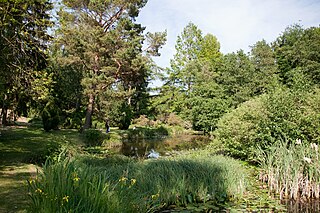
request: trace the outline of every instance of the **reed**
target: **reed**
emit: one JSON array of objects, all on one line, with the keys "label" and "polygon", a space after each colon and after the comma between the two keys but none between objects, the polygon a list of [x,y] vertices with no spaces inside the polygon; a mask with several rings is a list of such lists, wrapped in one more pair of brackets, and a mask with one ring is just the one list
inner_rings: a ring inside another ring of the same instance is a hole
[{"label": "reed", "polygon": [[180,157],[176,159],[166,159],[138,161],[122,156],[118,156],[107,158],[95,158],[90,156],[65,159],[56,163],[47,162],[37,179],[29,181],[29,191],[32,202],[30,210],[36,212],[153,212],[171,205],[184,206],[190,203],[206,202],[208,201],[225,202],[232,198],[240,198],[245,190],[246,184],[246,178],[245,171],[238,161],[221,156],[192,155]]},{"label": "reed", "polygon": [[298,139],[293,142],[279,142],[272,146],[267,151],[257,150],[257,156],[262,168],[262,171],[260,175],[260,179],[268,184],[270,191],[277,193],[280,197],[280,199],[310,199],[314,198],[318,199],[320,196],[320,166],[318,144],[303,142]]}]

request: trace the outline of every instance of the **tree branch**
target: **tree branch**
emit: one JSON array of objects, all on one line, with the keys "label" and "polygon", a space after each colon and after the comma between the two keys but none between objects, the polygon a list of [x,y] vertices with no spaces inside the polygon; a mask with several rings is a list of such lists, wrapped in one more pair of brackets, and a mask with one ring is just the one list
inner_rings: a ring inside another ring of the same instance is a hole
[{"label": "tree branch", "polygon": [[125,8],[123,5],[117,12],[106,21],[105,22],[102,27],[103,27],[105,32],[109,31],[108,30],[114,22],[118,19],[119,19],[119,18],[123,12]]}]

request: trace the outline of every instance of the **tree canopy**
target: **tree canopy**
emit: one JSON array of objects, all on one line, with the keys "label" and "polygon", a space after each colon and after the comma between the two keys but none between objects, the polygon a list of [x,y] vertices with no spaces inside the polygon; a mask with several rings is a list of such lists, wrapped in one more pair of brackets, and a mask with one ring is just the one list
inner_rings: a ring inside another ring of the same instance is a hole
[{"label": "tree canopy", "polygon": [[[216,129],[221,118],[244,103],[262,95],[271,94],[279,88],[285,88],[297,92],[311,92],[319,87],[320,70],[320,32],[319,27],[304,28],[297,24],[287,27],[274,42],[268,43],[264,40],[258,41],[251,46],[250,52],[246,53],[242,50],[236,52],[224,54],[220,52],[220,44],[217,37],[210,33],[205,34],[192,22],[188,23],[177,38],[175,47],[176,51],[170,63],[170,67],[159,69],[151,57],[160,56],[160,49],[166,42],[166,32],[145,32],[145,27],[135,21],[140,11],[147,4],[147,0],[89,0],[63,0],[54,10],[51,2],[47,0],[7,0],[0,3],[0,97],[2,123],[6,123],[9,110],[13,117],[32,113],[55,125],[46,129],[55,128],[59,125],[66,127],[87,129],[93,127],[93,122],[109,122],[123,129],[128,128],[133,118],[137,118],[142,115],[152,118],[175,115],[192,124],[193,129],[211,133]],[[164,80],[158,94],[150,95],[148,84],[160,70]],[[50,15],[57,11],[56,24]]]}]

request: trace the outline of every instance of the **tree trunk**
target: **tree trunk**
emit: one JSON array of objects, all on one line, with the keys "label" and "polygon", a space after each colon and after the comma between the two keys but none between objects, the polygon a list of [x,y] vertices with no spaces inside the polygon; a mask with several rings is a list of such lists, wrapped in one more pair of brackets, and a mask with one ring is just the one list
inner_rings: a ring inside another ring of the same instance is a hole
[{"label": "tree trunk", "polygon": [[5,95],[4,97],[1,113],[2,118],[1,121],[1,125],[6,126],[7,124],[7,108],[6,103],[7,99],[7,95]]},{"label": "tree trunk", "polygon": [[[89,102],[87,108],[86,114],[85,121],[83,128],[83,130],[87,129],[92,127],[92,117],[94,109],[95,97],[94,93],[90,93],[92,94],[89,94]],[[93,70],[95,74],[95,76],[98,76],[99,70],[100,70],[99,65],[99,57],[97,53],[94,58],[95,64],[94,62]],[[94,83],[91,87],[92,88],[94,92],[96,90],[96,86]]]},{"label": "tree trunk", "polygon": [[84,129],[86,129],[91,128],[92,124],[92,117],[93,113],[94,105],[95,98],[93,94],[89,94],[89,102],[87,108],[86,114],[85,121],[83,128]]}]

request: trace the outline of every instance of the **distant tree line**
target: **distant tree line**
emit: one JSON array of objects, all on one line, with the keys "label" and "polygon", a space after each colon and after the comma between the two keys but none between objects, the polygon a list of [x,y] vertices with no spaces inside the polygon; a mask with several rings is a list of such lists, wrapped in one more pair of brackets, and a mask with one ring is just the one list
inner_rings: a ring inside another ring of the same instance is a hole
[{"label": "distant tree line", "polygon": [[283,87],[293,90],[308,91],[319,87],[320,57],[320,27],[314,27],[306,29],[299,25],[288,26],[283,33],[273,42],[269,44],[264,40],[256,42],[248,54],[241,50],[234,53],[222,54],[220,50],[220,44],[215,36],[211,34],[203,35],[200,29],[193,23],[189,23],[178,37],[176,45],[176,53],[171,61],[171,66],[166,69],[167,73],[163,77],[164,84],[160,89],[160,95],[153,100],[154,114],[162,113],[166,114],[175,113],[184,119],[191,122],[194,129],[208,132],[216,129],[219,119],[228,112],[234,110],[241,104],[263,94],[269,94]]}]

